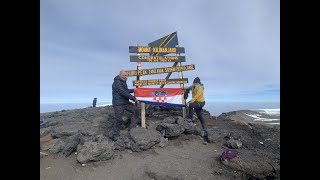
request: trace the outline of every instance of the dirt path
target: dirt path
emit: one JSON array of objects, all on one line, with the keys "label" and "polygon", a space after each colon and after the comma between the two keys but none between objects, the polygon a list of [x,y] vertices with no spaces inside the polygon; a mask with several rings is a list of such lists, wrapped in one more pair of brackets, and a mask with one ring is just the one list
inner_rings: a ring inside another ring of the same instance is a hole
[{"label": "dirt path", "polygon": [[40,160],[40,176],[42,180],[56,180],[60,179],[71,180],[84,180],[89,179],[93,180],[108,179],[112,180],[115,179],[136,180],[147,179],[184,179],[188,180],[201,179],[233,179],[241,174],[236,172],[233,174],[224,169],[227,168],[217,161],[217,159],[224,149],[220,145],[211,143],[207,144],[198,136],[192,135],[182,135],[175,139],[168,141],[167,146],[163,148],[159,147],[153,148],[143,152],[131,152],[126,150],[121,152],[117,152],[114,158],[108,161],[94,163],[90,163],[84,166],[76,162],[76,155],[74,154],[66,158],[60,155],[50,155],[45,157]]}]

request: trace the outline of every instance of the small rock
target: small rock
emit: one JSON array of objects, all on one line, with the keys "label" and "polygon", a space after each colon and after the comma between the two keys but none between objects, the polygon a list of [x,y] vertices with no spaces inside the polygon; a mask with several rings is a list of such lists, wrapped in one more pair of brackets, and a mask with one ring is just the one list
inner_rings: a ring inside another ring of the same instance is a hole
[{"label": "small rock", "polygon": [[83,167],[87,165],[86,164],[82,164]]},{"label": "small rock", "polygon": [[158,146],[163,148],[167,143],[168,142],[168,138],[165,138],[161,137],[160,140],[160,144],[159,142]]},{"label": "small rock", "polygon": [[47,156],[48,156],[48,154],[41,152],[40,151],[40,155]]},{"label": "small rock", "polygon": [[231,139],[229,140],[225,143],[226,146],[230,148],[237,149],[241,147],[242,146],[242,142],[237,140]]},{"label": "small rock", "polygon": [[48,167],[45,169],[50,169],[52,167]]}]

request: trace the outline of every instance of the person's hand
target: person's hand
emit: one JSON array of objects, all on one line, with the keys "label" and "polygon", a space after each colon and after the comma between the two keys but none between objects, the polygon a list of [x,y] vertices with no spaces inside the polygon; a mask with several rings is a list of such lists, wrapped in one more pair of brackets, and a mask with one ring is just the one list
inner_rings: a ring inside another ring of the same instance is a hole
[{"label": "person's hand", "polygon": [[139,103],[138,104],[140,103],[138,99],[135,99],[135,103]]}]

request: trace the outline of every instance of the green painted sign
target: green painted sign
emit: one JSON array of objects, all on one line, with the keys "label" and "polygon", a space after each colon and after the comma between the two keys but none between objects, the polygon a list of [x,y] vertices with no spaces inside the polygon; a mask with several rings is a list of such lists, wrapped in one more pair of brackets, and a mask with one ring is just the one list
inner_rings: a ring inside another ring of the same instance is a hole
[{"label": "green painted sign", "polygon": [[[178,41],[177,32],[173,32],[175,33],[172,33],[166,36],[152,42],[147,45],[150,47],[177,47],[178,43]],[[158,55],[159,56],[163,56],[169,53],[150,53],[150,55],[154,56]]]}]

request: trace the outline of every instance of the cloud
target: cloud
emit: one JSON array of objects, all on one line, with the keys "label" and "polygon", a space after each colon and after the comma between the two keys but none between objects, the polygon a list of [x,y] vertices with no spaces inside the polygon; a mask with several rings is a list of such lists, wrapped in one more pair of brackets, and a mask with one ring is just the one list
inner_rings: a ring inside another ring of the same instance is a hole
[{"label": "cloud", "polygon": [[[178,32],[179,45],[185,48],[186,62],[182,65],[195,64],[196,70],[183,72],[183,76],[188,78],[191,83],[194,77],[200,76],[206,88],[206,95],[212,97],[219,96],[223,97],[241,96],[243,92],[261,92],[251,97],[258,98],[269,94],[265,91],[271,86],[275,86],[276,91],[280,89],[280,8],[279,1],[273,0],[218,1],[212,0],[192,1],[148,1],[144,0],[130,1],[109,1],[97,0],[93,1],[77,0],[47,0],[41,2],[40,13],[40,84],[41,98],[50,101],[56,98],[72,96],[79,97],[91,97],[99,95],[106,100],[111,97],[111,86],[114,77],[121,70],[131,70],[136,69],[136,63],[130,62],[128,47],[136,45],[146,45],[150,42],[176,31]],[[143,63],[143,68],[170,67],[173,63]],[[145,76],[144,79],[164,78],[166,74]],[[128,86],[133,89],[132,82],[135,77],[129,77]],[[177,73],[173,73],[172,78],[179,77]]]}]

